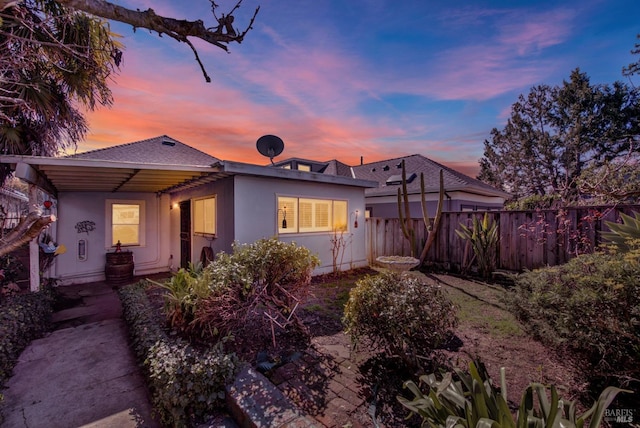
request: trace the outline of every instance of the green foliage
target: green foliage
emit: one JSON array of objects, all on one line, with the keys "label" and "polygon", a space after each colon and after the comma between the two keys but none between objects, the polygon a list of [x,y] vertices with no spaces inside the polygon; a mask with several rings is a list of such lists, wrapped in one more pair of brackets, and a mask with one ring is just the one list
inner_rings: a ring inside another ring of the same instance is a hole
[{"label": "green foliage", "polygon": [[190,264],[188,269],[182,268],[175,273],[165,285],[154,281],[150,281],[168,291],[165,295],[165,308],[168,318],[170,324],[177,328],[186,324],[195,318],[195,305],[197,300],[208,296],[211,292],[209,286],[208,275],[204,275],[202,266],[199,262],[198,264]]},{"label": "green foliage", "polygon": [[555,194],[549,195],[530,195],[530,196],[521,198],[517,200],[507,202],[504,206],[505,210],[510,210],[514,211],[518,210],[525,211],[532,211],[538,209],[548,209],[556,207],[561,202],[559,195]]},{"label": "green foliage", "polygon": [[[296,304],[307,291],[313,269],[319,265],[319,260],[308,249],[270,238],[243,245],[235,244],[231,254],[219,253],[213,261],[199,272],[179,271],[165,286],[169,291],[167,301],[171,326],[192,338],[207,341],[233,334],[249,323],[250,319],[258,314],[261,319],[266,311],[273,316],[283,316],[287,318],[293,313]],[[258,319],[254,328],[259,328]]]},{"label": "green foliage", "polygon": [[626,252],[630,251],[633,246],[632,240],[640,240],[640,212],[635,212],[634,217],[621,213],[622,224],[614,222],[606,221],[605,223],[609,228],[611,232],[602,232],[601,234],[602,238],[609,242],[620,250]]},{"label": "green foliage", "polygon": [[[548,388],[542,384],[533,383],[524,391],[516,417],[514,418],[507,404],[506,382],[504,369],[501,369],[501,390],[494,386],[485,368],[480,362],[477,366],[472,361],[468,372],[456,370],[455,374],[459,380],[454,380],[454,373],[448,372],[439,381],[435,374],[420,376],[420,383],[427,386],[427,393],[423,393],[413,381],[406,381],[403,386],[411,391],[414,396],[412,400],[398,396],[399,402],[412,413],[422,418],[422,427],[433,427],[488,428],[495,426],[504,428],[537,427],[575,427],[582,428],[588,419],[590,427],[599,427],[605,411],[619,392],[631,392],[612,387],[605,388],[591,408],[581,415],[577,415],[575,402],[561,399],[555,387]],[[550,398],[546,390],[550,388]]]},{"label": "green foliage", "polygon": [[168,335],[162,327],[162,321],[157,315],[147,296],[145,282],[122,287],[118,291],[123,307],[123,316],[128,326],[134,352],[143,365],[146,374],[154,408],[164,426],[184,427],[191,426],[204,420],[211,410],[224,405],[225,387],[235,376],[239,362],[235,354],[226,354],[223,348],[224,340],[206,349],[196,349],[182,340]]},{"label": "green foliage", "polygon": [[477,263],[479,272],[484,278],[489,278],[491,274],[495,269],[497,256],[497,248],[500,237],[497,223],[490,216],[486,211],[481,222],[477,216],[473,216],[471,228],[461,223],[459,229],[455,230],[456,234],[461,238],[469,242],[474,253],[474,257]]},{"label": "green foliage", "polygon": [[513,312],[530,332],[549,345],[567,348],[584,356],[584,370],[593,378],[611,379],[616,377],[632,379],[640,379],[640,368],[637,363],[640,358],[640,249],[636,248],[628,253],[612,254],[598,253],[581,255],[563,265],[530,271],[517,276],[515,289],[509,297],[509,302]]},{"label": "green foliage", "polygon": [[10,254],[0,256],[0,287],[11,283],[15,283],[19,277],[25,270],[25,268],[19,260],[15,257]]},{"label": "green foliage", "polygon": [[381,347],[390,354],[400,356],[413,365],[419,365],[417,360],[420,355],[427,355],[449,339],[457,323],[455,307],[448,299],[439,286],[421,281],[418,277],[389,272],[373,276],[367,276],[356,283],[345,306],[343,322],[354,342],[358,343],[364,336],[373,348]]},{"label": "green foliage", "polygon": [[148,367],[150,383],[153,387],[153,403],[156,410],[160,415],[162,421],[174,426],[193,426],[193,422],[200,422],[212,409],[224,406],[225,392],[225,385],[232,380],[236,372],[238,364],[237,356],[230,354],[225,354],[222,345],[222,341],[206,351],[198,351],[191,346],[181,341],[174,342],[158,341],[152,347],[145,363]]},{"label": "green foliage", "polygon": [[640,134],[640,90],[618,81],[610,85],[593,85],[585,73],[576,68],[567,80],[556,86],[540,85],[532,88],[528,95],[521,95],[511,108],[511,115],[503,130],[493,129],[489,140],[484,141],[485,148],[478,178],[488,183],[508,191],[518,198],[534,195],[557,194],[565,204],[579,201],[581,196],[577,181],[584,171],[591,168],[600,168],[607,162],[615,163],[625,158],[636,149],[633,145],[634,137]]},{"label": "green foliage", "polygon": [[[108,86],[113,72],[117,70],[121,55],[119,42],[111,32],[107,21],[84,13],[76,13],[51,0],[39,1],[21,1],[3,11],[3,24],[0,28],[0,38],[3,48],[0,52],[0,62],[4,77],[0,84],[3,96],[3,108],[0,112],[0,146],[5,154],[54,156],[67,147],[72,147],[83,138],[88,128],[83,112],[94,109],[100,105],[110,105],[113,101],[111,92]],[[0,181],[4,181],[9,170],[3,167],[0,171]]]},{"label": "green foliage", "polygon": [[11,296],[0,305],[0,386],[11,374],[14,366],[19,355],[31,341],[43,336],[49,330],[53,303],[53,293],[48,287],[38,292]]}]

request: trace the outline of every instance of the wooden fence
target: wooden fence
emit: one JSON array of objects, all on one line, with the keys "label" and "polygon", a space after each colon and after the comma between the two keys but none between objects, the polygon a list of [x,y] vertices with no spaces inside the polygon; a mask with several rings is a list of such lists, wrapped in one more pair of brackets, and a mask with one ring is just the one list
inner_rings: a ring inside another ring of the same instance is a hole
[{"label": "wooden fence", "polygon": [[[561,209],[532,211],[488,211],[489,215],[498,222],[500,238],[497,261],[497,269],[517,271],[561,264],[578,254],[592,251],[601,241],[600,232],[608,229],[604,221],[619,221],[621,212],[632,216],[634,211],[640,213],[640,205],[620,205],[613,207],[609,206],[573,207]],[[483,216],[485,212],[444,212],[442,217],[435,241],[427,256],[426,261],[443,267],[448,270],[457,271],[465,269],[470,263],[473,254],[466,241],[459,238],[455,232],[461,223],[471,226],[474,216]],[[369,262],[373,264],[377,256],[393,255],[408,256],[411,252],[408,240],[404,238],[398,219],[370,218],[366,220],[366,245]],[[425,240],[426,230],[422,219],[412,219],[420,248],[415,250],[418,256]]]}]

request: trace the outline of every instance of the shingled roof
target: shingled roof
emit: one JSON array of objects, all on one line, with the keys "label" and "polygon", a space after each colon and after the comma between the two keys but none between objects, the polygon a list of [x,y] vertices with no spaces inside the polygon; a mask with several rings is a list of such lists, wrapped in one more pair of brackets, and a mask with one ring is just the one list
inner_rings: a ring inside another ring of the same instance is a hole
[{"label": "shingled roof", "polygon": [[326,167],[321,171],[325,174],[342,176],[354,178],[350,166],[334,159],[335,160],[328,161]]},{"label": "shingled roof", "polygon": [[418,154],[385,160],[352,167],[355,178],[379,182],[378,188],[366,189],[366,196],[380,196],[397,194],[397,190],[401,185],[399,179],[402,173],[401,165],[404,159],[407,178],[415,173],[417,177],[407,184],[408,193],[420,193],[420,173],[424,173],[425,189],[426,193],[439,192],[439,172],[442,168],[445,190],[450,192],[459,190],[486,195],[506,197],[510,196],[509,194],[434,161]]},{"label": "shingled roof", "polygon": [[219,159],[176,140],[166,135],[156,137],[139,141],[66,156],[70,158],[101,160],[123,162],[133,162],[144,164],[177,165],[209,166],[220,161]]}]

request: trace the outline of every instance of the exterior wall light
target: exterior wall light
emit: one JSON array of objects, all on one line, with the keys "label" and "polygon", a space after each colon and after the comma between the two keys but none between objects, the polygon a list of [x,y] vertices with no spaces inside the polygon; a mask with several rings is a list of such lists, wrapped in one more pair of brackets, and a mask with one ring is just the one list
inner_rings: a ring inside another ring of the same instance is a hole
[{"label": "exterior wall light", "polygon": [[355,210],[352,214],[351,212],[351,216],[355,216],[354,224],[354,228],[358,228],[358,220],[359,210]]}]

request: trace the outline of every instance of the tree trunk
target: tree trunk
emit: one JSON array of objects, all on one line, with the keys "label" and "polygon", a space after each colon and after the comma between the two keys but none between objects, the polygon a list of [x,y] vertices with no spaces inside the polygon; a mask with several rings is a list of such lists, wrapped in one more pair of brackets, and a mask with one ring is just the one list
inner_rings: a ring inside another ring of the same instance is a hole
[{"label": "tree trunk", "polygon": [[22,218],[19,224],[5,237],[0,240],[0,256],[3,256],[16,250],[25,244],[29,242],[38,236],[40,232],[56,220],[55,215],[50,215],[42,216],[38,213],[34,212],[30,212],[27,216]]}]

